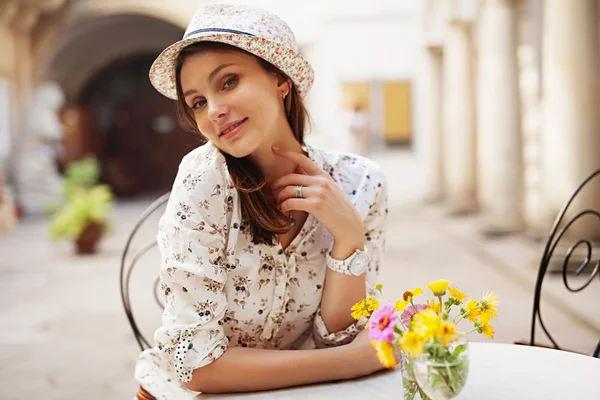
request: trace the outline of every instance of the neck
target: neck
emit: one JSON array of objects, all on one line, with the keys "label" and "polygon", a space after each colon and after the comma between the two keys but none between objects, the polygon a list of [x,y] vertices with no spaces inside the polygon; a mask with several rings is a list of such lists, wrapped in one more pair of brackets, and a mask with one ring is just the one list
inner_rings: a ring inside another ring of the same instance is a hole
[{"label": "neck", "polygon": [[249,159],[260,169],[263,175],[269,183],[280,177],[294,172],[297,166],[292,162],[273,153],[272,148],[274,146],[293,152],[303,153],[302,147],[295,137],[286,120],[285,126],[271,137],[277,137],[273,140],[266,140],[264,146],[259,147],[256,151],[249,155]]}]

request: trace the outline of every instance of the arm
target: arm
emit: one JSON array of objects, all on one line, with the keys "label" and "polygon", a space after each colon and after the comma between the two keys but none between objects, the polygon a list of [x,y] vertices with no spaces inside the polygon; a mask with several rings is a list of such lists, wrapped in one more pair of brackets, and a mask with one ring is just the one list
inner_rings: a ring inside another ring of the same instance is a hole
[{"label": "arm", "polygon": [[[338,332],[350,326],[354,321],[351,315],[350,310],[353,305],[365,297],[365,292],[366,274],[364,273],[358,276],[354,276],[334,271],[328,268],[326,274],[320,311],[325,327],[328,332]],[[334,244],[331,251],[331,257],[338,260],[343,260],[347,258],[357,249],[364,250],[364,236],[362,233],[363,229],[361,224],[360,231],[356,234],[352,234],[351,230],[347,237],[339,238],[334,238]],[[346,310],[349,312],[340,312]]]},{"label": "arm", "polygon": [[[316,326],[318,335],[323,339],[330,336],[329,332],[338,332],[347,329],[347,334],[357,333],[359,329],[349,329],[355,322],[351,316],[350,309],[357,302],[370,295],[376,283],[382,261],[385,242],[385,228],[387,212],[387,187],[384,175],[379,171],[371,171],[369,185],[373,188],[374,196],[370,202],[367,215],[359,234],[350,235],[356,228],[350,223],[346,230],[347,236],[335,239],[330,255],[335,259],[345,259],[357,249],[367,248],[370,259],[369,265],[366,273],[359,276],[351,276],[328,269],[326,273],[324,291],[320,309],[320,313],[317,317]],[[348,339],[344,335],[339,335],[338,340]],[[321,316],[323,324],[318,320]],[[341,310],[348,310],[342,313]]]},{"label": "arm", "polygon": [[192,381],[184,384],[188,389],[205,393],[224,393],[268,390],[329,381],[349,379],[367,375],[382,368],[370,344],[366,341],[361,345],[351,344],[343,346],[314,350],[269,350],[235,347],[230,348],[215,362],[194,371]]},{"label": "arm", "polygon": [[[387,210],[387,193],[384,175],[379,168],[370,164],[364,171],[363,181],[357,180],[357,185],[367,190],[368,211],[363,207],[364,222],[356,208],[329,175],[307,157],[301,154],[274,148],[276,154],[292,161],[298,165],[297,173],[287,175],[277,179],[270,184],[282,212],[300,210],[313,214],[328,231],[334,239],[331,256],[337,259],[345,259],[357,249],[363,249],[366,245],[370,258],[367,273],[357,277],[327,270],[324,291],[320,308],[317,312],[315,320],[315,338],[317,345],[334,346],[352,341],[361,328],[365,321],[354,323],[351,314],[351,307],[373,290],[381,262],[385,237],[384,233]],[[296,186],[302,186],[303,198],[296,198]],[[346,328],[343,332],[339,330]]]},{"label": "arm", "polygon": [[224,268],[225,230],[232,213],[227,212],[222,196],[211,196],[217,186],[225,188],[226,184],[223,171],[219,170],[218,160],[210,159],[202,150],[196,150],[185,157],[180,166],[166,210],[160,221],[157,239],[161,256],[160,289],[165,306],[162,318],[162,325],[155,333],[154,338],[162,356],[173,368],[179,379],[184,382],[191,380],[193,371],[218,359],[229,346],[221,324],[227,308],[227,297],[224,288],[227,276]]}]

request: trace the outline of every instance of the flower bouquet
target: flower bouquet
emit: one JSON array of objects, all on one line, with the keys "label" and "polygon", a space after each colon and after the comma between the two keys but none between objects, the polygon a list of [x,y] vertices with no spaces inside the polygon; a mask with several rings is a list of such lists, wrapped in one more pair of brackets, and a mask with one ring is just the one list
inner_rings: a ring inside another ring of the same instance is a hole
[{"label": "flower bouquet", "polygon": [[[456,398],[466,383],[469,368],[468,343],[465,339],[466,334],[474,332],[493,338],[494,332],[490,322],[497,314],[497,299],[495,293],[489,293],[479,300],[471,299],[467,301],[467,295],[456,288],[450,288],[450,282],[446,280],[439,280],[427,284],[435,299],[421,303],[415,303],[415,298],[423,294],[423,289],[418,287],[403,293],[402,300],[396,301],[395,305],[388,304],[380,306],[379,301],[373,295],[352,306],[352,316],[356,319],[368,317],[369,336],[382,365],[388,368],[395,368],[394,348],[400,348],[402,355],[402,371],[405,400],[422,399],[442,400]],[[465,333],[458,330],[458,324],[462,321],[468,321],[473,327]],[[375,289],[382,295],[382,285],[378,284]]]}]

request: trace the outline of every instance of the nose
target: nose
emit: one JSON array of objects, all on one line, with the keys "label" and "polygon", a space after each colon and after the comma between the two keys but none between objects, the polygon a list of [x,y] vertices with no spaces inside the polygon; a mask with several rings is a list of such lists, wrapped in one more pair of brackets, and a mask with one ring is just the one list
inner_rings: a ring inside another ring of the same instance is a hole
[{"label": "nose", "polygon": [[214,100],[214,98],[208,105],[208,115],[211,120],[216,123],[220,124],[223,120],[223,119],[227,117],[229,110],[228,106],[222,101],[218,99]]}]

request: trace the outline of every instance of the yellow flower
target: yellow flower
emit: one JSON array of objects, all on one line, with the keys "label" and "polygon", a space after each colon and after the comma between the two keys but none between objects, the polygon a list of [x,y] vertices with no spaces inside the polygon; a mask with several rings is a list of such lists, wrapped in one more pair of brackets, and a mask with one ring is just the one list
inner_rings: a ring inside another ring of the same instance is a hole
[{"label": "yellow flower", "polygon": [[428,304],[428,307],[438,313],[442,312],[441,311],[441,303],[431,300]]},{"label": "yellow flower", "polygon": [[465,306],[465,312],[466,310],[465,318],[466,318],[473,322],[476,322],[481,312],[479,307],[479,303],[475,300],[472,299],[467,302]]},{"label": "yellow flower", "polygon": [[455,288],[450,288],[449,291],[451,296],[458,300],[459,303],[461,303],[466,299],[467,295],[464,293]]},{"label": "yellow flower", "polygon": [[394,351],[392,343],[388,342],[383,342],[372,340],[371,343],[375,349],[377,357],[380,362],[384,367],[389,368],[394,368],[396,365],[396,361],[394,355]]},{"label": "yellow flower", "polygon": [[402,350],[407,354],[411,356],[417,356],[422,354],[423,350],[424,338],[419,334],[415,332],[408,332],[404,334],[400,340],[400,346]]},{"label": "yellow flower", "polygon": [[372,296],[369,297],[360,301],[351,307],[352,314],[351,314],[354,319],[358,320],[363,317],[370,317],[373,311],[375,311],[379,306],[379,301]]},{"label": "yellow flower", "polygon": [[379,283],[375,285],[375,289],[380,292],[381,292],[382,288],[382,284],[380,283]]},{"label": "yellow flower", "polygon": [[421,311],[414,315],[411,321],[410,331],[417,333],[423,337],[423,340],[428,340],[434,336],[438,328],[440,320],[439,319],[439,314],[434,311],[430,309],[425,310]]},{"label": "yellow flower", "polygon": [[461,335],[456,331],[456,327],[453,323],[442,322],[437,330],[437,334],[445,347],[450,343],[456,340]]},{"label": "yellow flower", "polygon": [[418,287],[411,291],[405,291],[403,294],[403,301],[399,300],[397,301],[395,306],[394,311],[401,311],[409,305],[415,296],[416,297],[422,294],[423,292],[422,288]]},{"label": "yellow flower", "polygon": [[435,296],[442,296],[446,294],[446,290],[447,290],[450,283],[448,280],[436,280],[438,281],[434,281],[427,284],[427,287],[432,291]]},{"label": "yellow flower", "polygon": [[493,339],[494,337],[494,331],[492,326],[487,322],[482,322],[481,327],[481,333],[485,334],[488,338]]},{"label": "yellow flower", "polygon": [[492,319],[498,315],[497,309],[498,301],[495,293],[491,292],[484,296],[480,302],[481,316],[480,318],[482,322],[488,322]]}]

